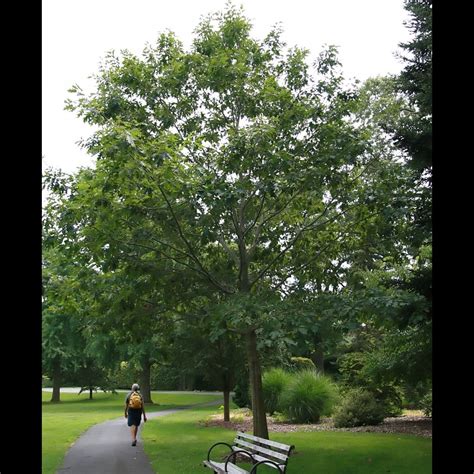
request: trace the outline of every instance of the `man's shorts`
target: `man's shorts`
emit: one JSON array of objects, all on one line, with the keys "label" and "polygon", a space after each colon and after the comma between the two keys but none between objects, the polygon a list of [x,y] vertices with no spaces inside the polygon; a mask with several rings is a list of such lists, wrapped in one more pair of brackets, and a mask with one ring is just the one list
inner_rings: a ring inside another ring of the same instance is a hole
[{"label": "man's shorts", "polygon": [[127,421],[128,426],[130,426],[134,425],[138,427],[139,426],[141,421],[142,411],[141,409],[129,408],[128,411],[128,423]]}]

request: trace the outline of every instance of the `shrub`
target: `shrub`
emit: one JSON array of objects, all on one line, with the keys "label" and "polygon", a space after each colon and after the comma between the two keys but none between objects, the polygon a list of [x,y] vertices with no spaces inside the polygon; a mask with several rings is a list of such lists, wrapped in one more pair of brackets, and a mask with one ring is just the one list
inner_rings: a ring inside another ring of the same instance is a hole
[{"label": "shrub", "polygon": [[303,370],[294,374],[291,380],[282,392],[280,399],[280,403],[281,411],[291,420],[302,423],[318,422],[323,415],[330,415],[333,407],[337,399],[337,390],[335,385],[328,376],[321,375],[313,370]]},{"label": "shrub", "polygon": [[421,399],[420,404],[420,408],[422,409],[425,416],[430,417],[432,416],[432,390],[431,390]]},{"label": "shrub", "polygon": [[403,402],[402,397],[402,393],[400,389],[393,385],[387,384],[375,387],[364,387],[373,394],[377,402],[384,407],[384,416],[389,417],[398,416],[402,414],[402,408]]},{"label": "shrub", "polygon": [[363,368],[365,364],[366,357],[366,353],[360,352],[350,352],[344,354],[338,358],[338,366],[341,377],[341,383],[347,386],[359,386],[366,383],[367,377],[361,374]]},{"label": "shrub", "polygon": [[282,392],[289,383],[291,379],[291,374],[280,368],[272,368],[263,374],[262,381],[264,402],[267,414],[273,415],[275,411],[280,411],[279,406],[279,400]]},{"label": "shrub", "polygon": [[335,427],[351,427],[369,425],[375,425],[379,424],[383,421],[385,413],[385,407],[375,399],[374,395],[368,391],[363,389],[357,388],[348,391],[345,396],[342,402],[337,409],[334,415],[333,419]]}]

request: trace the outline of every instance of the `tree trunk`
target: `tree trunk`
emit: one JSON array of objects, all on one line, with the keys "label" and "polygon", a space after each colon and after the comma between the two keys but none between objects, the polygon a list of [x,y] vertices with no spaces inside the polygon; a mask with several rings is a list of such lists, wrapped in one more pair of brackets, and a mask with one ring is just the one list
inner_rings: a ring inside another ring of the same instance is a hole
[{"label": "tree trunk", "polygon": [[[247,349],[247,355],[249,371],[249,377],[251,393],[253,420],[253,434],[264,439],[269,439],[266,416],[263,397],[261,368],[257,347],[257,342],[255,329],[251,329],[246,335]],[[250,295],[249,268],[250,261],[245,242],[244,230],[245,226],[244,209],[245,205],[243,200],[239,204],[238,227],[237,231],[240,263],[239,280],[239,292]]]},{"label": "tree trunk", "polygon": [[324,374],[324,353],[322,349],[320,344],[319,343],[316,347],[315,351],[312,355],[311,358],[315,364],[316,367],[318,371],[322,374]]},{"label": "tree trunk", "polygon": [[92,400],[93,398],[93,389],[91,386],[89,389],[89,399]]},{"label": "tree trunk", "polygon": [[143,398],[144,403],[153,404],[151,396],[151,386],[150,382],[151,374],[151,362],[147,361],[142,363],[141,377],[140,384],[140,391]]},{"label": "tree trunk", "polygon": [[60,359],[56,358],[53,363],[53,371],[52,375],[53,389],[52,393],[51,402],[60,402],[60,394],[61,378],[61,374]]},{"label": "tree trunk", "polygon": [[224,406],[224,421],[230,421],[230,393],[231,387],[230,380],[231,378],[227,372],[226,371],[223,375],[223,384]]},{"label": "tree trunk", "polygon": [[269,439],[268,430],[263,398],[262,383],[261,368],[257,350],[257,344],[255,331],[253,330],[246,335],[247,343],[247,353],[249,368],[249,375],[252,400],[253,422],[253,435],[266,439]]},{"label": "tree trunk", "polygon": [[227,389],[225,389],[223,393],[224,397],[224,421],[230,421],[230,391]]}]

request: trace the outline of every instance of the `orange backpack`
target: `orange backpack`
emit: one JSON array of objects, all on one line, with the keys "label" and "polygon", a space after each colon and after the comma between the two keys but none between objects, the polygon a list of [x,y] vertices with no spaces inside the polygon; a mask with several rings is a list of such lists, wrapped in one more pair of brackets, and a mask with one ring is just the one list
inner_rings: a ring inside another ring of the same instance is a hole
[{"label": "orange backpack", "polygon": [[142,408],[142,399],[139,393],[135,391],[130,395],[129,402],[129,408],[140,409]]}]

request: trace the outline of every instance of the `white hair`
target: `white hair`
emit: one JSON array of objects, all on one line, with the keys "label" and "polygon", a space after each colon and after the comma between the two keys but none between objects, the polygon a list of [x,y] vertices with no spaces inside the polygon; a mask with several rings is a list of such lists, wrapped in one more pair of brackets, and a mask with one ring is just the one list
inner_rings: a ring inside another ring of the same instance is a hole
[{"label": "white hair", "polygon": [[134,391],[138,391],[139,389],[139,385],[136,383],[135,382],[132,386],[132,390]]}]

